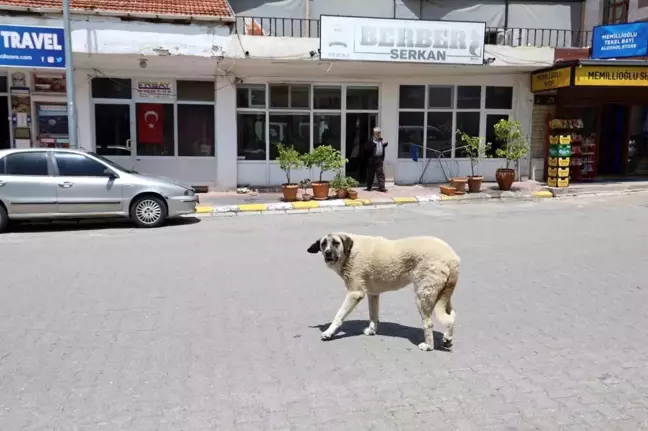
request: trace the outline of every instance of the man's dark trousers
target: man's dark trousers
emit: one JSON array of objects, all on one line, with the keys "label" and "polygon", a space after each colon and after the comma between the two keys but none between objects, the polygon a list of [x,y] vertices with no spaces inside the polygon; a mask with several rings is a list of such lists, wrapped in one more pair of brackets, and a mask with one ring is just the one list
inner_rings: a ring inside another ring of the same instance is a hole
[{"label": "man's dark trousers", "polygon": [[373,184],[374,178],[376,176],[378,180],[378,184],[379,190],[384,191],[385,189],[385,178],[383,166],[384,164],[384,156],[373,156],[368,159],[367,178],[367,189],[371,189]]}]

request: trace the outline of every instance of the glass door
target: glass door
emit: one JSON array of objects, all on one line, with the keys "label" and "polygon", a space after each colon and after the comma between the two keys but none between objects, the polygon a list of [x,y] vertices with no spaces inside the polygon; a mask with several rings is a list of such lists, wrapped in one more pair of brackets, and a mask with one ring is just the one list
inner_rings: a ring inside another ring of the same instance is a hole
[{"label": "glass door", "polygon": [[377,114],[373,113],[346,113],[346,152],[345,156],[349,161],[346,167],[346,175],[354,178],[362,184],[366,183],[366,174],[368,161],[364,148],[366,144],[371,138],[373,130],[377,123]]},{"label": "glass door", "polygon": [[96,153],[100,155],[105,156],[128,169],[133,169],[135,161],[135,150],[132,145],[133,140],[132,135],[133,124],[132,105],[129,103],[102,103],[94,104],[95,138],[95,143]]}]

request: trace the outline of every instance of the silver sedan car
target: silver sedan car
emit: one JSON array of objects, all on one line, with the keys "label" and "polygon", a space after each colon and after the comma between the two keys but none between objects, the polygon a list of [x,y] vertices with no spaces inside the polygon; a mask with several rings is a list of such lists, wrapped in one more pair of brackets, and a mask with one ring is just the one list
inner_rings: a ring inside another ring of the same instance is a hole
[{"label": "silver sedan car", "polygon": [[198,198],[192,188],[169,179],[142,174],[126,169],[111,161],[94,153],[78,150],[33,148],[0,150],[0,232],[5,231],[10,220],[61,219],[120,217],[130,218],[136,226],[146,228],[159,227],[168,218],[195,213]]}]

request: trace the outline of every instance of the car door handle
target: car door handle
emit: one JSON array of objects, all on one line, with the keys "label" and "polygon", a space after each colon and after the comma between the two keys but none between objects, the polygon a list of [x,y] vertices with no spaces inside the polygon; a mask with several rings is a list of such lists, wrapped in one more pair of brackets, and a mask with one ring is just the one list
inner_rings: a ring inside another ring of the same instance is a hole
[{"label": "car door handle", "polygon": [[65,188],[69,188],[73,186],[73,183],[69,182],[62,182],[64,183],[59,183],[59,187]]}]

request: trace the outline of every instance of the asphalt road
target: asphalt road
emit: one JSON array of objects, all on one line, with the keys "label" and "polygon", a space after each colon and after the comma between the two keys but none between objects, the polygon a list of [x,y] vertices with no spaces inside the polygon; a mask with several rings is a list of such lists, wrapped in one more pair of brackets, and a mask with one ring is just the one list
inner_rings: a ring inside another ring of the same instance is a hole
[{"label": "asphalt road", "polygon": [[[630,430],[648,429],[648,251],[648,194],[619,197],[507,203],[432,204],[391,209],[316,214],[202,219],[199,223],[183,223],[152,231],[116,226],[100,229],[68,228],[27,228],[0,236],[0,430],[144,430],[186,431],[221,430]],[[411,288],[381,298],[381,331],[375,338],[361,335],[368,316],[366,301],[359,306],[333,341],[320,341],[320,330],[331,320],[344,298],[343,282],[306,248],[318,237],[332,229],[397,237],[419,234],[434,234],[448,241],[462,257],[462,273],[453,302],[458,314],[453,351],[420,352],[416,345],[422,340],[421,324]]]}]

